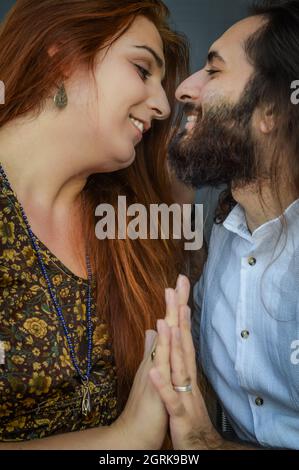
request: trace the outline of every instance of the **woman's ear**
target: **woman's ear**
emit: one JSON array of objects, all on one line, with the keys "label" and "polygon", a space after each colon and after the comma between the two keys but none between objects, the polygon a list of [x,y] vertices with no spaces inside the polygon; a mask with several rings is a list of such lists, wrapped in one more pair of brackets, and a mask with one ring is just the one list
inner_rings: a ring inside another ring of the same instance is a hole
[{"label": "woman's ear", "polygon": [[[48,48],[47,51],[49,58],[52,59],[58,51],[59,53],[60,48],[58,44],[54,44]],[[65,79],[69,78],[71,74],[70,66],[69,68],[64,67],[66,68],[63,68],[63,75]]]},{"label": "woman's ear", "polygon": [[50,46],[47,51],[50,58],[51,58],[58,52],[59,48],[56,44],[51,46]]}]

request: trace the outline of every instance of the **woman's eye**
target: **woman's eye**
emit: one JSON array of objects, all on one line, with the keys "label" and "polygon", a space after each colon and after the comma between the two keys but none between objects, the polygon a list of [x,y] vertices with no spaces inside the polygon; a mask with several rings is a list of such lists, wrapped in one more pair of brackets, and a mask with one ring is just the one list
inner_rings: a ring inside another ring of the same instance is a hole
[{"label": "woman's eye", "polygon": [[139,74],[143,80],[144,81],[146,81],[151,75],[151,74],[148,70],[141,66],[137,64],[135,64],[135,65],[137,69]]},{"label": "woman's eye", "polygon": [[218,70],[208,69],[206,71],[208,74],[209,75],[211,76],[219,72]]}]

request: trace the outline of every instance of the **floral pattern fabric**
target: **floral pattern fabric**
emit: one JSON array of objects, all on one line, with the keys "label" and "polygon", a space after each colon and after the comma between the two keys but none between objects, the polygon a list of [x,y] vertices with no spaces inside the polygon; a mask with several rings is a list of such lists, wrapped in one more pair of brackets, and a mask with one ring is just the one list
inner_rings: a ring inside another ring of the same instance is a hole
[{"label": "floral pattern fabric", "polygon": [[[66,339],[30,241],[26,227],[21,216],[19,203],[14,193],[8,188],[0,175],[0,344],[4,352],[4,359],[0,365],[0,441],[19,441],[46,437],[56,434],[81,430],[92,427],[111,424],[117,415],[116,382],[116,373],[111,343],[105,321],[97,316],[94,303],[92,304],[93,320],[93,341],[92,370],[90,380],[92,411],[86,418],[81,414],[82,388],[71,360]],[[85,374],[87,358],[86,315],[87,281],[76,276],[67,269],[40,241],[39,244],[47,271],[53,285],[71,335],[81,372]],[[96,292],[93,285],[93,299]]]}]

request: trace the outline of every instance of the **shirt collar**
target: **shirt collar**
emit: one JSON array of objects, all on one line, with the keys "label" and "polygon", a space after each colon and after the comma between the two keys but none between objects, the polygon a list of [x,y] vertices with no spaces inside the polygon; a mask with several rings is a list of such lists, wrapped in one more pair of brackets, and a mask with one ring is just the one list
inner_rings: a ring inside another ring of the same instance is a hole
[{"label": "shirt collar", "polygon": [[[282,216],[280,216],[264,223],[264,224],[259,227],[251,234],[248,228],[244,208],[239,204],[237,204],[230,213],[222,225],[228,230],[251,242],[252,242],[269,234],[269,233],[273,234],[276,230],[280,232],[281,228]],[[299,198],[292,203],[288,207],[283,214],[285,217],[287,222],[288,228],[292,225],[297,224],[299,229]]]}]

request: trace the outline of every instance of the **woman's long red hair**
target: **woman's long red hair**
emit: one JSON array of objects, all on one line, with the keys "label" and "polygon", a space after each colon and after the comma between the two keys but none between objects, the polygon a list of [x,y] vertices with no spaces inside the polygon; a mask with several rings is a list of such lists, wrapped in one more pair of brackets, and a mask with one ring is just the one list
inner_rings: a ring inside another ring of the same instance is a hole
[{"label": "woman's long red hair", "polygon": [[[102,202],[113,204],[117,215],[118,195],[126,195],[128,205],[137,202],[148,208],[151,203],[170,203],[170,184],[166,168],[166,150],[170,132],[174,123],[173,114],[168,121],[155,123],[141,145],[137,149],[135,162],[128,169],[109,174],[97,174],[90,177],[84,192],[84,198],[88,212],[88,242],[91,249],[97,284],[97,306],[99,314],[105,317],[110,330],[117,370],[120,404],[125,402],[136,371],[143,355],[144,334],[146,329],[155,328],[157,319],[165,316],[164,288],[173,284],[182,268],[182,251],[180,245],[171,240],[97,240],[95,236],[95,207]],[[174,110],[174,95],[177,84],[188,74],[188,48],[183,37],[171,31],[167,25],[168,11],[161,0],[18,0],[0,28],[0,78],[6,86],[5,105],[1,106],[0,127],[21,116],[29,113],[37,116],[42,110],[46,100],[52,96],[64,77],[62,71],[85,63],[93,70],[95,56],[102,47],[122,34],[132,23],[137,15],[143,15],[155,24],[162,37],[167,68],[164,85],[170,104]],[[52,45],[58,46],[57,51],[50,59],[48,52]]]}]

